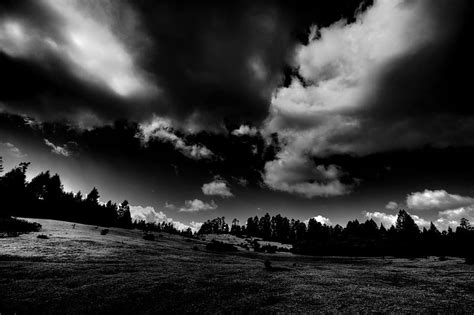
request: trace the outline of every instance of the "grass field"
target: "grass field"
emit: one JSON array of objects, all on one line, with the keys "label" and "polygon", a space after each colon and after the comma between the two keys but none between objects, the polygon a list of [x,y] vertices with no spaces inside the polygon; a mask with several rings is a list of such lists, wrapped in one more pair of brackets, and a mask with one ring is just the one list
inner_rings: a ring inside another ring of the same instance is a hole
[{"label": "grass field", "polygon": [[[0,313],[143,313],[170,312],[174,313],[259,312],[413,312],[473,313],[474,308],[474,266],[465,264],[461,258],[451,258],[441,262],[437,257],[419,259],[311,257],[288,254],[265,254],[241,250],[231,253],[214,253],[205,250],[206,242],[163,233],[161,238],[156,232],[156,241],[144,241],[142,231],[111,228],[109,234],[101,235],[101,228],[78,224],[72,229],[72,223],[58,221],[34,219],[44,227],[42,231],[0,240]],[[288,269],[287,271],[269,271],[264,268],[265,259],[270,259],[273,266]],[[38,234],[48,235],[48,239],[37,239]]]}]

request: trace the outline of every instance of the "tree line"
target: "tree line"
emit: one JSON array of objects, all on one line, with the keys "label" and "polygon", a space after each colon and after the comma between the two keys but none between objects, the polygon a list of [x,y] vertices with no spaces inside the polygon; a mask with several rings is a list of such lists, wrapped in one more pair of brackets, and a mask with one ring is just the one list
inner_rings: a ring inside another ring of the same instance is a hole
[{"label": "tree line", "polygon": [[237,236],[258,237],[264,240],[292,244],[294,253],[314,255],[380,256],[447,256],[472,257],[471,248],[474,243],[474,230],[468,219],[461,219],[460,224],[454,232],[450,226],[447,231],[439,231],[432,222],[429,228],[420,229],[406,210],[399,210],[396,224],[387,228],[382,224],[378,225],[372,218],[361,223],[357,219],[348,222],[346,226],[337,225],[333,226],[323,224],[312,218],[307,223],[278,215],[271,217],[268,213],[261,217],[249,217],[245,225],[240,225],[238,220],[234,219],[230,227],[225,221],[225,217],[221,217],[206,221],[201,227],[198,234],[219,233],[229,233]]},{"label": "tree line", "polygon": [[145,231],[163,232],[188,236],[192,236],[194,232],[189,228],[184,231],[180,231],[170,222],[164,222],[148,223],[142,220],[132,220],[129,202],[125,199],[120,205],[110,200],[104,204],[99,201],[100,195],[97,188],[93,187],[89,193],[84,196],[80,190],[76,193],[64,191],[59,174],[52,175],[49,171],[42,172],[29,181],[26,180],[26,172],[30,164],[29,162],[23,162],[4,174],[2,159],[0,156],[0,218],[17,217],[43,218],[60,220],[109,227],[136,228]]},{"label": "tree line", "polygon": [[[85,197],[80,191],[76,193],[64,191],[59,174],[51,175],[49,171],[42,172],[27,182],[26,177],[26,172],[30,164],[29,162],[23,162],[0,177],[0,198],[1,202],[0,217],[21,217],[44,218],[62,220],[94,225],[123,227],[128,228],[132,227],[129,202],[125,200],[120,204],[110,201],[104,204],[99,202],[99,191],[94,187]],[[3,166],[0,158],[0,172],[3,172]]]},{"label": "tree line", "polygon": [[[197,234],[228,233],[239,236],[259,237],[265,240],[292,244],[294,253],[318,255],[378,256],[385,255],[418,256],[423,255],[454,256],[468,256],[469,249],[474,243],[474,230],[467,219],[461,219],[460,224],[454,231],[450,228],[446,231],[439,231],[433,223],[427,228],[420,229],[406,210],[399,210],[396,224],[387,228],[371,219],[361,223],[357,220],[349,221],[345,227],[338,225],[332,226],[321,223],[312,218],[307,223],[278,215],[271,217],[268,213],[261,217],[249,217],[244,225],[240,225],[238,220],[234,219],[229,227],[222,216],[205,222]],[[94,225],[141,229],[147,231],[164,232],[189,236],[193,235],[191,229],[179,232],[171,222],[149,223],[142,221],[132,221],[129,202],[125,199],[120,205],[110,200],[106,204],[99,202],[99,191],[95,187],[85,196],[80,192],[65,192],[58,174],[51,175],[49,171],[42,172],[27,182],[26,173],[30,163],[24,161],[3,175],[3,164],[0,156],[0,218],[15,217],[48,218]]]}]

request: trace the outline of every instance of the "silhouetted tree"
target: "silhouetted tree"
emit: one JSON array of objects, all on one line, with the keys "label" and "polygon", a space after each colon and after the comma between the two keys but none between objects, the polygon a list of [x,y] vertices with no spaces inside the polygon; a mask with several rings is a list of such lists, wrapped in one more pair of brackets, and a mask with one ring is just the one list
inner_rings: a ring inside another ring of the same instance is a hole
[{"label": "silhouetted tree", "polygon": [[127,228],[131,226],[132,222],[129,204],[127,200],[124,200],[120,205],[118,209],[117,218],[118,225]]},{"label": "silhouetted tree", "polygon": [[411,216],[404,210],[400,210],[397,218],[396,225],[396,229],[399,234],[404,238],[410,239],[411,238],[415,238],[420,232],[419,228],[416,224]]},{"label": "silhouetted tree", "polygon": [[87,195],[86,200],[86,201],[93,205],[97,205],[99,204],[99,200],[100,196],[98,191],[96,187],[93,187],[93,188],[89,194]]}]

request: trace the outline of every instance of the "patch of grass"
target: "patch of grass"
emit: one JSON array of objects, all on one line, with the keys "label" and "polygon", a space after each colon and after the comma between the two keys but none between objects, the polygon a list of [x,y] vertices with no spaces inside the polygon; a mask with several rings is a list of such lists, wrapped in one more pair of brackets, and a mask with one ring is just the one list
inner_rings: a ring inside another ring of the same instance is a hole
[{"label": "patch of grass", "polygon": [[[219,252],[203,250],[208,242],[196,239],[192,244],[180,236],[164,233],[164,237],[155,243],[144,240],[142,231],[115,228],[107,237],[101,236],[94,226],[81,225],[72,230],[70,222],[39,220],[45,229],[55,234],[49,241],[39,242],[34,234],[12,239],[0,239],[0,313],[11,314],[47,313],[52,314],[127,313],[149,314],[154,313],[316,313],[471,313],[474,308],[474,289],[473,267],[464,263],[464,259],[452,257],[442,263],[435,257],[413,260],[389,257],[384,258],[317,257],[280,253],[270,254],[244,250],[228,252]],[[264,261],[268,259],[269,268],[264,268]]]},{"label": "patch of grass", "polygon": [[270,260],[268,259],[267,258],[264,262],[265,269],[269,271],[291,271],[291,269],[283,267],[277,267],[273,266]]}]

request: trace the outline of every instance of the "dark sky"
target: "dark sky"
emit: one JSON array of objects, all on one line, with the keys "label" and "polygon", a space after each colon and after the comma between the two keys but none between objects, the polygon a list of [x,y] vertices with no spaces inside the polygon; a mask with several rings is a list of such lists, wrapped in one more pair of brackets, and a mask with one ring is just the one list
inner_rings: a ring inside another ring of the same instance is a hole
[{"label": "dark sky", "polygon": [[132,205],[132,214],[138,218],[173,221],[178,227],[193,226],[218,215],[243,220],[250,216],[277,213],[303,220],[316,216],[321,222],[345,224],[349,219],[371,219],[391,225],[399,208],[407,208],[421,226],[434,222],[442,229],[457,223],[462,216],[474,220],[474,109],[471,100],[473,5],[469,0],[436,1],[424,0],[338,1],[253,1],[40,1],[1,1],[0,8],[0,150],[7,170],[23,161],[31,161],[29,178],[46,169],[59,173],[67,190],[88,192],[94,185],[101,191],[101,201],[127,199]]}]

